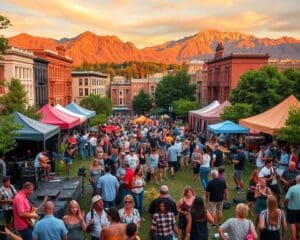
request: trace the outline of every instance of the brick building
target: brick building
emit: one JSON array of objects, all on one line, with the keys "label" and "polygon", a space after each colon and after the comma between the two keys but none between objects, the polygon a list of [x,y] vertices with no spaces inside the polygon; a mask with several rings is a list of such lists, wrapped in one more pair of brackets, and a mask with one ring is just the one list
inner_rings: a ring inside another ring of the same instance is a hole
[{"label": "brick building", "polygon": [[48,100],[49,104],[53,105],[60,104],[64,106],[72,101],[72,78],[71,73],[73,60],[69,57],[65,56],[65,50],[63,46],[58,46],[55,51],[50,50],[46,49],[33,49],[35,55],[42,58],[46,59],[48,62]]},{"label": "brick building", "polygon": [[44,59],[38,57],[34,59],[34,64],[33,68],[34,72],[34,78],[35,98],[35,103],[38,108],[39,108],[43,106],[48,103],[48,61]]},{"label": "brick building", "polygon": [[218,100],[219,102],[223,102],[228,99],[232,89],[234,89],[237,85],[241,75],[250,70],[258,70],[264,66],[268,64],[269,54],[239,54],[233,53],[227,56],[224,56],[224,47],[222,43],[219,43],[216,49],[215,59],[207,62],[207,72],[208,76],[207,81],[207,101],[208,103],[214,100]]},{"label": "brick building", "polygon": [[72,74],[72,98],[74,102],[79,103],[83,98],[87,97],[91,94],[98,95],[102,96],[100,97],[107,96],[108,91],[107,86],[109,82],[109,75],[103,73],[91,71],[73,71]]},{"label": "brick building", "polygon": [[131,82],[126,77],[122,76],[116,76],[111,80],[110,85],[110,95],[112,102],[113,106],[113,111],[114,115],[115,113],[130,114],[131,112],[131,102],[132,104],[131,95]]}]

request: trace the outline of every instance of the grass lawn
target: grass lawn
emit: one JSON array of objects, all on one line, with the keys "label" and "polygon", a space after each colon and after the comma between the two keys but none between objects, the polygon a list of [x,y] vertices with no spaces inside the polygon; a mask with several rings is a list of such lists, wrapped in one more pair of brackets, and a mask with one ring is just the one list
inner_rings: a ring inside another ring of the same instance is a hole
[{"label": "grass lawn", "polygon": [[[191,165],[188,172],[178,172],[174,178],[170,178],[162,183],[169,186],[169,191],[173,198],[177,201],[182,197],[184,187],[188,185],[193,187],[197,195],[205,198],[205,193],[201,192],[202,188],[200,181],[193,181],[193,177],[192,170]],[[236,197],[246,198],[246,193],[240,194],[235,193],[232,189],[233,189],[234,185],[232,177],[233,168],[232,164],[229,163],[225,164],[227,183],[228,181],[229,199],[231,200]],[[85,191],[80,201],[81,208],[86,212],[88,212],[90,208],[90,204],[92,192],[92,188],[88,183],[88,179],[85,179]],[[147,220],[144,222],[142,222],[139,232],[142,238],[146,240],[151,221],[146,211],[149,205],[149,201],[145,201],[144,206],[145,211],[143,217]],[[87,174],[88,174],[91,162],[91,160],[80,160],[76,159],[73,164],[73,169],[72,176],[77,177],[77,171],[79,167],[85,167],[87,170]],[[246,167],[244,178],[245,186],[248,187],[249,178],[251,171],[255,168],[251,164],[247,162]],[[224,220],[235,216],[234,209],[234,205],[229,209],[224,211]],[[145,187],[146,192],[150,187],[154,188],[159,192],[159,186],[155,185],[152,181]],[[212,228],[209,225],[210,233],[210,238],[217,230]],[[64,170],[64,166],[59,166],[59,171],[63,176]]]}]

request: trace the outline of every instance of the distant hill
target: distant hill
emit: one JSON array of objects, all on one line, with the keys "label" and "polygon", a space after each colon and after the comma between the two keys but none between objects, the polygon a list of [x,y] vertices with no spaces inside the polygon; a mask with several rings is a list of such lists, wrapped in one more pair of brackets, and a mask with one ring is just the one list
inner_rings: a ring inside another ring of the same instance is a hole
[{"label": "distant hill", "polygon": [[225,50],[225,54],[236,53],[268,53],[272,58],[277,59],[279,58],[300,59],[300,40],[290,37],[282,37],[278,39],[262,38],[257,38],[254,36],[236,32],[224,32],[213,30],[206,31],[174,41],[170,41],[156,46],[148,47],[141,49],[136,48],[134,44],[130,42],[122,42],[117,36],[100,36],[88,31],[81,34],[73,38],[65,38],[58,40],[47,38],[37,37],[22,33],[13,37],[9,38],[10,45],[22,48],[34,49],[37,48],[45,48],[55,50],[55,46],[62,45],[67,49],[67,54],[72,57],[76,66],[80,65],[85,61],[89,63],[97,63],[110,62],[121,63],[125,61],[142,61],[168,63],[178,63],[192,59],[208,59],[213,57],[214,50],[218,42],[224,42]]}]

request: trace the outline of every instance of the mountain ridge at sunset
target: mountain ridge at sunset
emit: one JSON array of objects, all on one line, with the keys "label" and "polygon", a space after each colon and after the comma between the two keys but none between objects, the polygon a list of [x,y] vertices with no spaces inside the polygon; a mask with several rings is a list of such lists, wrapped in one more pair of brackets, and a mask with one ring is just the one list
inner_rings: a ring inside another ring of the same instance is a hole
[{"label": "mountain ridge at sunset", "polygon": [[8,39],[11,46],[29,49],[45,48],[55,50],[55,46],[63,45],[66,49],[68,56],[72,57],[76,66],[81,64],[85,61],[89,63],[115,62],[120,63],[126,61],[145,61],[169,63],[178,63],[192,59],[208,59],[213,57],[214,50],[218,42],[224,42],[225,48],[225,54],[236,53],[268,53],[273,58],[281,58],[300,59],[300,40],[290,37],[282,37],[277,39],[261,38],[237,32],[224,32],[213,30],[209,30],[174,41],[169,41],[159,45],[138,49],[132,42],[123,42],[116,36],[99,36],[91,32],[87,31],[73,38],[65,38],[58,40],[50,38],[37,37],[22,33]]}]

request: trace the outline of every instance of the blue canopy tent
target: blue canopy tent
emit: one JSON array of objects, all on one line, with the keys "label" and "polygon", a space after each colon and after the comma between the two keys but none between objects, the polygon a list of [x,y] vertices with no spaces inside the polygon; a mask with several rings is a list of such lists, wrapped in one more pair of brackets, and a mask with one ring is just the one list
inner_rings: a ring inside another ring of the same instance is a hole
[{"label": "blue canopy tent", "polygon": [[41,141],[43,142],[43,145],[45,149],[45,141],[55,135],[60,133],[60,128],[57,126],[46,124],[40,122],[30,118],[18,112],[14,112],[13,114],[15,118],[16,122],[22,126],[22,129],[18,130],[17,132],[18,136],[15,138],[19,140]]},{"label": "blue canopy tent", "polygon": [[208,130],[216,134],[226,133],[239,134],[237,133],[243,134],[247,134],[249,131],[249,129],[245,127],[239,125],[231,121],[225,121],[220,123],[209,125],[208,126]]},{"label": "blue canopy tent", "polygon": [[73,102],[72,102],[66,106],[64,107],[70,111],[71,111],[75,113],[85,115],[89,120],[92,116],[93,117],[97,114],[95,113],[97,112],[89,110],[82,107]]}]

